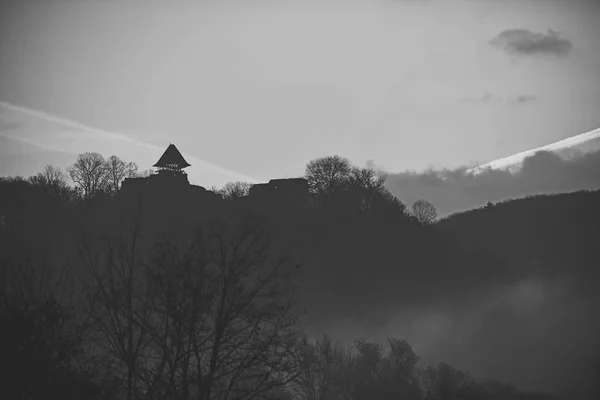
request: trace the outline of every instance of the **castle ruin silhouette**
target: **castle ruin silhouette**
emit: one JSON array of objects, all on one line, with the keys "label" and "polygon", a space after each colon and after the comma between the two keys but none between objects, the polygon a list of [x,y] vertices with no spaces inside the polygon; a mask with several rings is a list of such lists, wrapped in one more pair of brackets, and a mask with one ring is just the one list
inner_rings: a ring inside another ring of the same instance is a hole
[{"label": "castle ruin silhouette", "polygon": [[[124,195],[133,194],[155,196],[159,194],[166,195],[170,197],[189,194],[213,197],[220,197],[216,193],[201,186],[190,184],[184,169],[192,166],[185,159],[175,145],[171,143],[153,166],[157,172],[146,177],[126,178],[122,183],[120,194]],[[305,203],[308,197],[308,181],[303,178],[291,178],[287,179],[272,179],[267,183],[254,184],[250,189],[248,198],[268,202],[278,201],[278,203],[299,204]]]}]

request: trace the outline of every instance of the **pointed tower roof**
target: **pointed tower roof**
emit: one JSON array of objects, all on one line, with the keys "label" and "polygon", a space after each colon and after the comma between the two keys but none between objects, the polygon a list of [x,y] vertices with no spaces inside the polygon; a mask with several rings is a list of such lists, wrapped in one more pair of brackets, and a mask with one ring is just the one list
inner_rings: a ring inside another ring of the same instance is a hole
[{"label": "pointed tower roof", "polygon": [[180,170],[185,168],[191,166],[184,158],[177,148],[172,144],[170,144],[158,161],[154,166],[155,167],[168,169],[173,170]]}]

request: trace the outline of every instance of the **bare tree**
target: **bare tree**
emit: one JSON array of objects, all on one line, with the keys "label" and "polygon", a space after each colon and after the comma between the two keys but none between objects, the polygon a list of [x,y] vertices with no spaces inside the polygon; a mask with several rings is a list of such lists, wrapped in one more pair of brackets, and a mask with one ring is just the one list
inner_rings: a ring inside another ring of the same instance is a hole
[{"label": "bare tree", "polygon": [[99,192],[107,189],[107,185],[109,181],[109,177],[106,162],[102,154],[86,152],[78,155],[75,163],[66,169],[71,179],[82,193],[84,198],[88,199]]},{"label": "bare tree", "polygon": [[149,298],[151,294],[144,280],[145,275],[143,261],[140,256],[139,242],[140,238],[139,218],[135,218],[129,237],[110,238],[101,257],[94,252],[91,243],[84,238],[79,247],[80,255],[91,274],[91,281],[86,285],[88,296],[88,308],[94,323],[90,338],[96,348],[102,350],[112,361],[108,362],[118,367],[116,372],[123,370],[126,399],[132,400],[139,392],[138,377],[142,373],[140,366],[146,349],[149,344],[149,336],[145,328],[150,318]]},{"label": "bare tree", "polygon": [[335,213],[359,213],[377,211],[390,213],[405,216],[405,206],[385,187],[386,175],[371,168],[365,168],[353,167],[348,159],[337,156],[330,156],[317,159],[309,162],[306,168],[305,177],[309,183],[309,189],[312,195],[311,199],[315,205],[325,206]]},{"label": "bare tree", "polygon": [[400,399],[414,400],[423,398],[422,393],[421,371],[417,366],[419,359],[408,342],[392,338],[388,339],[389,351],[384,355],[384,347],[379,344],[361,339],[354,342],[354,354],[340,346],[336,346],[327,337],[313,344],[305,340],[301,343],[300,372],[294,384],[294,393],[304,400],[343,400],[366,399]]},{"label": "bare tree", "polygon": [[125,162],[116,156],[114,155],[109,157],[106,161],[107,185],[109,192],[114,195],[117,194],[123,180],[126,178],[137,176],[138,166],[133,162]]},{"label": "bare tree", "polygon": [[334,156],[329,156],[310,161],[306,167],[305,176],[308,181],[311,192],[318,197],[329,194],[338,186],[348,180],[352,171],[352,166],[348,159],[336,155]]},{"label": "bare tree", "polygon": [[437,217],[437,210],[433,204],[425,200],[420,199],[414,202],[411,207],[413,216],[422,224],[430,224],[436,221]]},{"label": "bare tree", "polygon": [[35,185],[43,186],[47,188],[50,194],[55,195],[62,195],[67,194],[70,190],[67,180],[67,175],[59,168],[47,164],[43,171],[29,178],[29,182]]},{"label": "bare tree", "polygon": [[237,181],[235,182],[229,182],[225,184],[222,188],[217,190],[217,193],[221,195],[225,199],[238,199],[249,195],[250,188],[253,186],[251,183]]},{"label": "bare tree", "polygon": [[63,184],[67,184],[67,176],[62,170],[51,165],[46,165],[43,171],[30,178],[31,183],[39,183],[48,185],[57,184],[55,185]]},{"label": "bare tree", "polygon": [[395,338],[388,338],[389,352],[387,356],[379,366],[379,377],[383,379],[388,385],[387,389],[394,393],[396,398],[413,399],[422,399],[422,382],[420,378],[421,372],[417,366],[420,359],[408,341]]},{"label": "bare tree", "polygon": [[335,343],[330,338],[326,337],[311,344],[306,338],[299,343],[299,373],[292,387],[294,393],[302,399],[309,400],[349,400],[353,398],[355,378],[355,361],[350,351]]},{"label": "bare tree", "polygon": [[365,188],[377,192],[381,191],[385,189],[384,185],[386,176],[382,174],[378,174],[374,169],[368,168],[361,168],[353,167],[350,176],[351,184]]},{"label": "bare tree", "polygon": [[348,182],[350,191],[350,195],[353,200],[355,207],[360,211],[369,211],[374,207],[377,201],[383,199],[387,191],[384,185],[386,179],[385,175],[378,175],[375,170],[368,168],[358,168],[354,167],[351,171]]},{"label": "bare tree", "polygon": [[155,245],[153,255],[144,261],[135,256],[135,242],[111,244],[100,261],[92,256],[90,250],[82,252],[92,272],[96,286],[90,288],[90,307],[97,323],[97,343],[123,367],[128,400],[140,393],[147,399],[199,399],[203,400],[250,399],[281,389],[295,377],[294,349],[298,331],[293,305],[293,292],[285,259],[273,258],[267,232],[260,223],[248,219],[238,227],[214,220],[204,230],[199,229],[189,243],[166,239]]},{"label": "bare tree", "polygon": [[196,367],[192,377],[201,399],[250,399],[283,386],[294,378],[294,360],[292,356],[297,335],[296,316],[293,310],[293,292],[289,278],[290,271],[286,266],[285,259],[272,258],[268,232],[260,222],[248,218],[237,228],[221,222],[213,222],[202,236],[204,245],[204,280],[210,294],[210,300],[201,320],[201,325],[196,326],[196,335],[191,346]]}]

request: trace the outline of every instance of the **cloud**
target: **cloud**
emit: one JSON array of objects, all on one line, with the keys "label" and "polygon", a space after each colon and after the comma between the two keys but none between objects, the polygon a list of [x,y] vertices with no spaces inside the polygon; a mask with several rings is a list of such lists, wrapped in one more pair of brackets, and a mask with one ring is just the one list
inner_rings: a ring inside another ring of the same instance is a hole
[{"label": "cloud", "polygon": [[505,95],[498,95],[489,93],[485,93],[483,96],[477,97],[466,97],[462,99],[464,102],[476,104],[490,104],[496,102],[502,102],[516,104],[520,104],[529,103],[537,100],[537,96],[532,95],[528,94],[512,95],[507,96]]},{"label": "cloud", "polygon": [[482,206],[489,201],[496,202],[530,195],[600,189],[600,149],[568,158],[564,158],[553,152],[541,151],[524,158],[520,171],[514,171],[486,169],[478,174],[472,174],[466,166],[452,170],[431,170],[420,173],[413,172],[387,173],[386,187],[408,206],[418,199],[425,199],[433,203],[441,216]]},{"label": "cloud", "polygon": [[577,135],[540,147],[521,152],[499,159],[490,162],[478,167],[468,170],[468,172],[475,172],[483,170],[487,168],[497,169],[504,168],[510,168],[523,162],[525,158],[532,156],[536,153],[542,151],[551,151],[563,154],[568,152],[573,153],[574,157],[586,152],[582,150],[595,150],[599,148],[600,142],[600,128]]},{"label": "cloud", "polygon": [[532,95],[519,95],[517,96],[516,97],[516,101],[519,103],[527,103],[532,102],[537,100],[537,97]]},{"label": "cloud", "polygon": [[491,45],[502,49],[510,53],[522,55],[543,55],[566,56],[571,52],[573,45],[568,39],[562,38],[558,32],[549,29],[547,33],[537,33],[524,29],[510,29],[502,32],[490,41]]}]

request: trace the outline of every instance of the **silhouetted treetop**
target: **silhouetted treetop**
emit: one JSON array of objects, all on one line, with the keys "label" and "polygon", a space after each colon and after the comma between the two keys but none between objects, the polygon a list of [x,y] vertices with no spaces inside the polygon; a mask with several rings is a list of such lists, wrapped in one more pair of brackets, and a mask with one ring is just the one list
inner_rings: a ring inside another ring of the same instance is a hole
[{"label": "silhouetted treetop", "polygon": [[129,178],[137,176],[138,166],[133,162],[125,162],[113,155],[106,160],[107,186],[108,191],[114,196],[116,196],[125,178]]},{"label": "silhouetted treetop", "polygon": [[425,224],[430,224],[436,221],[437,217],[437,211],[433,204],[425,200],[417,200],[412,204],[411,209],[412,214],[420,223]]},{"label": "silhouetted treetop", "polygon": [[71,166],[67,168],[67,172],[72,180],[81,192],[83,197],[87,199],[102,191],[106,191],[109,183],[109,176],[106,161],[100,153],[91,152],[87,152],[77,156],[75,163]]},{"label": "silhouetted treetop", "polygon": [[314,160],[308,163],[306,169],[306,178],[309,184],[309,188],[314,204],[318,207],[324,207],[331,213],[342,213],[353,214],[366,212],[381,211],[400,214],[404,214],[405,206],[384,187],[385,176],[377,173],[373,168],[361,168],[352,166],[348,159],[337,156],[329,156]]},{"label": "silhouetted treetop", "polygon": [[309,184],[309,188],[315,196],[320,197],[331,194],[333,190],[348,180],[353,167],[348,159],[336,155],[321,158],[311,161],[307,164],[305,174]]},{"label": "silhouetted treetop", "polygon": [[235,182],[229,182],[225,184],[222,188],[217,190],[216,193],[223,197],[225,199],[231,200],[240,199],[249,195],[251,187],[254,185],[246,182],[237,181]]}]

